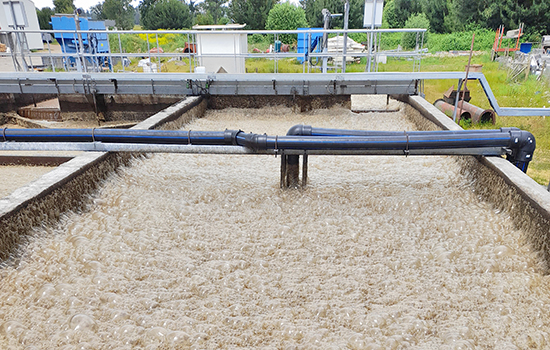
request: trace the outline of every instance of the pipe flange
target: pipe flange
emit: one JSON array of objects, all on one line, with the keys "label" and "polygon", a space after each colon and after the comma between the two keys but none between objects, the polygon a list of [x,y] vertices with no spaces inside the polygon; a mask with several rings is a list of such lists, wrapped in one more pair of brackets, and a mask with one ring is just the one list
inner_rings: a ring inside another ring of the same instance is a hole
[{"label": "pipe flange", "polygon": [[236,137],[242,130],[232,130],[226,129],[224,132],[224,143],[228,145],[238,145]]}]

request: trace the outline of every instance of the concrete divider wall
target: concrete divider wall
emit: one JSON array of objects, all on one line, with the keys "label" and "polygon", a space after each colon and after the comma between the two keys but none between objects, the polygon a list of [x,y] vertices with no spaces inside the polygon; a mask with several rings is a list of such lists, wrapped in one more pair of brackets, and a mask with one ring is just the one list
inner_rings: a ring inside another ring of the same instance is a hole
[{"label": "concrete divider wall", "polygon": [[[30,184],[18,189],[8,196],[0,200],[0,261],[6,263],[20,255],[18,250],[22,245],[33,227],[55,223],[63,213],[69,210],[82,210],[89,202],[85,199],[98,188],[103,180],[120,166],[129,163],[133,154],[121,153],[88,152],[61,165]],[[187,97],[181,101],[152,116],[134,127],[136,129],[153,129],[161,127],[167,123],[172,126],[185,124],[193,118],[202,117],[206,108],[206,102],[200,97]]]},{"label": "concrete divider wall", "polygon": [[0,112],[7,112],[14,111],[21,107],[27,106],[28,105],[57,97],[57,94],[20,94],[2,93],[0,96]]},{"label": "concrete divider wall", "polygon": [[[539,256],[540,270],[545,273],[550,273],[550,194],[547,190],[502,157],[465,157],[457,157],[462,167],[462,174],[474,179],[475,192],[493,204],[496,210],[506,211],[509,215],[517,229],[525,234],[525,240]],[[398,96],[397,98],[407,103],[411,106],[412,111],[408,114],[414,122],[424,129],[462,130],[462,128],[423,98],[416,96]],[[425,125],[427,122],[432,123],[432,127]]]},{"label": "concrete divider wall", "polygon": [[[151,115],[171,106],[179,101],[182,98],[174,95],[104,95],[100,94],[93,96],[94,95],[73,94],[75,95],[62,95],[58,96],[61,113],[61,118],[64,120],[70,119],[76,116],[80,119],[87,120],[97,120],[96,109],[101,115],[104,121],[117,121],[122,120],[129,121],[140,121],[144,120]],[[139,105],[139,109],[135,108]]]}]

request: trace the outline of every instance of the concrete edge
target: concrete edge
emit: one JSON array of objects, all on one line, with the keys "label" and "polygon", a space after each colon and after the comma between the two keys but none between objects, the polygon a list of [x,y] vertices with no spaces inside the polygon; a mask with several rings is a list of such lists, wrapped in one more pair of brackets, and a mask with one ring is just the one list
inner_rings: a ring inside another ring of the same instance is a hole
[{"label": "concrete edge", "polygon": [[399,99],[402,99],[409,104],[417,110],[426,118],[434,123],[438,126],[445,130],[463,130],[463,128],[456,124],[451,119],[438,109],[423,98],[419,96],[410,96],[406,95],[406,98],[399,97]]},{"label": "concrete edge", "polygon": [[[27,231],[34,226],[59,218],[60,214],[68,209],[79,209],[73,205],[97,188],[97,183],[87,184],[78,183],[92,179],[97,182],[103,179],[120,165],[130,160],[131,154],[118,155],[114,153],[100,152],[88,152],[71,159],[27,185],[19,188],[6,197],[0,199],[0,225],[3,229],[0,233],[0,260],[6,260],[22,240]],[[188,97],[177,103],[159,112],[134,127],[140,129],[152,129],[164,124],[173,122],[202,103],[202,97]],[[66,197],[70,203],[65,205],[58,200]]]},{"label": "concrete edge", "polygon": [[176,120],[182,113],[182,111],[186,111],[198,105],[203,99],[202,97],[198,96],[190,96],[175,104],[157,113],[143,121],[139,123],[130,129],[139,129],[144,130],[157,128],[161,125]]},{"label": "concrete edge", "polygon": [[0,218],[11,214],[18,209],[26,205],[28,202],[45,196],[52,191],[60,187],[68,182],[73,178],[84,172],[94,165],[101,161],[106,157],[107,153],[101,152],[89,152],[74,158],[66,162],[27,185],[17,189],[9,195],[0,199]]},{"label": "concrete edge", "polygon": [[481,163],[497,173],[508,184],[515,187],[525,200],[526,200],[543,216],[550,221],[550,194],[547,190],[508,161],[502,158],[496,157],[479,157],[478,159]]},{"label": "concrete edge", "polygon": [[[524,238],[539,257],[538,270],[545,274],[550,273],[550,194],[546,189],[505,159],[501,157],[480,157],[464,157],[461,163],[464,173],[475,178],[474,187],[476,192],[494,204],[495,208],[508,211],[510,217],[517,229],[524,233]],[[417,96],[408,96],[404,98],[400,96],[401,100],[408,103],[422,115],[444,130],[463,130],[453,122],[445,115],[424,99]]]},{"label": "concrete edge", "polygon": [[[543,187],[505,159],[498,157],[487,157],[481,156],[476,158],[484,165],[496,172],[503,178],[506,183],[515,187],[523,197],[540,211],[541,215],[550,218],[550,192],[546,191]],[[460,126],[450,120],[451,119],[423,98],[416,96],[410,96],[407,102],[416,109],[424,116],[439,126],[446,130],[463,130]]]}]

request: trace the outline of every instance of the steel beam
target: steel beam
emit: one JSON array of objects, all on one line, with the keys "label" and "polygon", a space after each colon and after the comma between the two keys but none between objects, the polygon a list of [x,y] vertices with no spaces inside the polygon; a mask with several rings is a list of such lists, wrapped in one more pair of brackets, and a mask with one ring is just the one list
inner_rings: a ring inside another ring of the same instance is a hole
[{"label": "steel beam", "polygon": [[[152,94],[177,95],[303,95],[399,94],[416,95],[420,93],[420,84],[421,80],[444,79],[458,80],[463,78],[463,72],[420,72],[410,73],[400,72],[382,73],[310,74],[306,73],[284,74],[220,74],[164,73],[151,74],[119,73],[114,74],[98,73],[43,73],[12,72],[8,73],[0,73],[0,93],[45,94]],[[550,108],[504,108],[499,106],[487,80],[482,73],[471,73],[467,79],[479,81],[491,105],[499,116],[550,116]]]}]

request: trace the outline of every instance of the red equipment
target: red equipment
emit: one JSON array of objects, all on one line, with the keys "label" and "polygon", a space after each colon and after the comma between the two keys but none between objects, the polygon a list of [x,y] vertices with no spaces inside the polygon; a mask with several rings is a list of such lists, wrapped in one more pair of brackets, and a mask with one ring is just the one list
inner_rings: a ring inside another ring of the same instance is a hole
[{"label": "red equipment", "polygon": [[[524,26],[522,22],[517,30],[513,30],[507,31],[505,36],[504,33],[504,25],[502,25],[497,29],[491,55],[491,59],[494,61],[499,54],[503,52],[507,56],[510,52],[514,52],[519,50],[519,42],[520,38],[523,34],[523,28]],[[515,47],[501,47],[503,39],[516,39]]]}]

